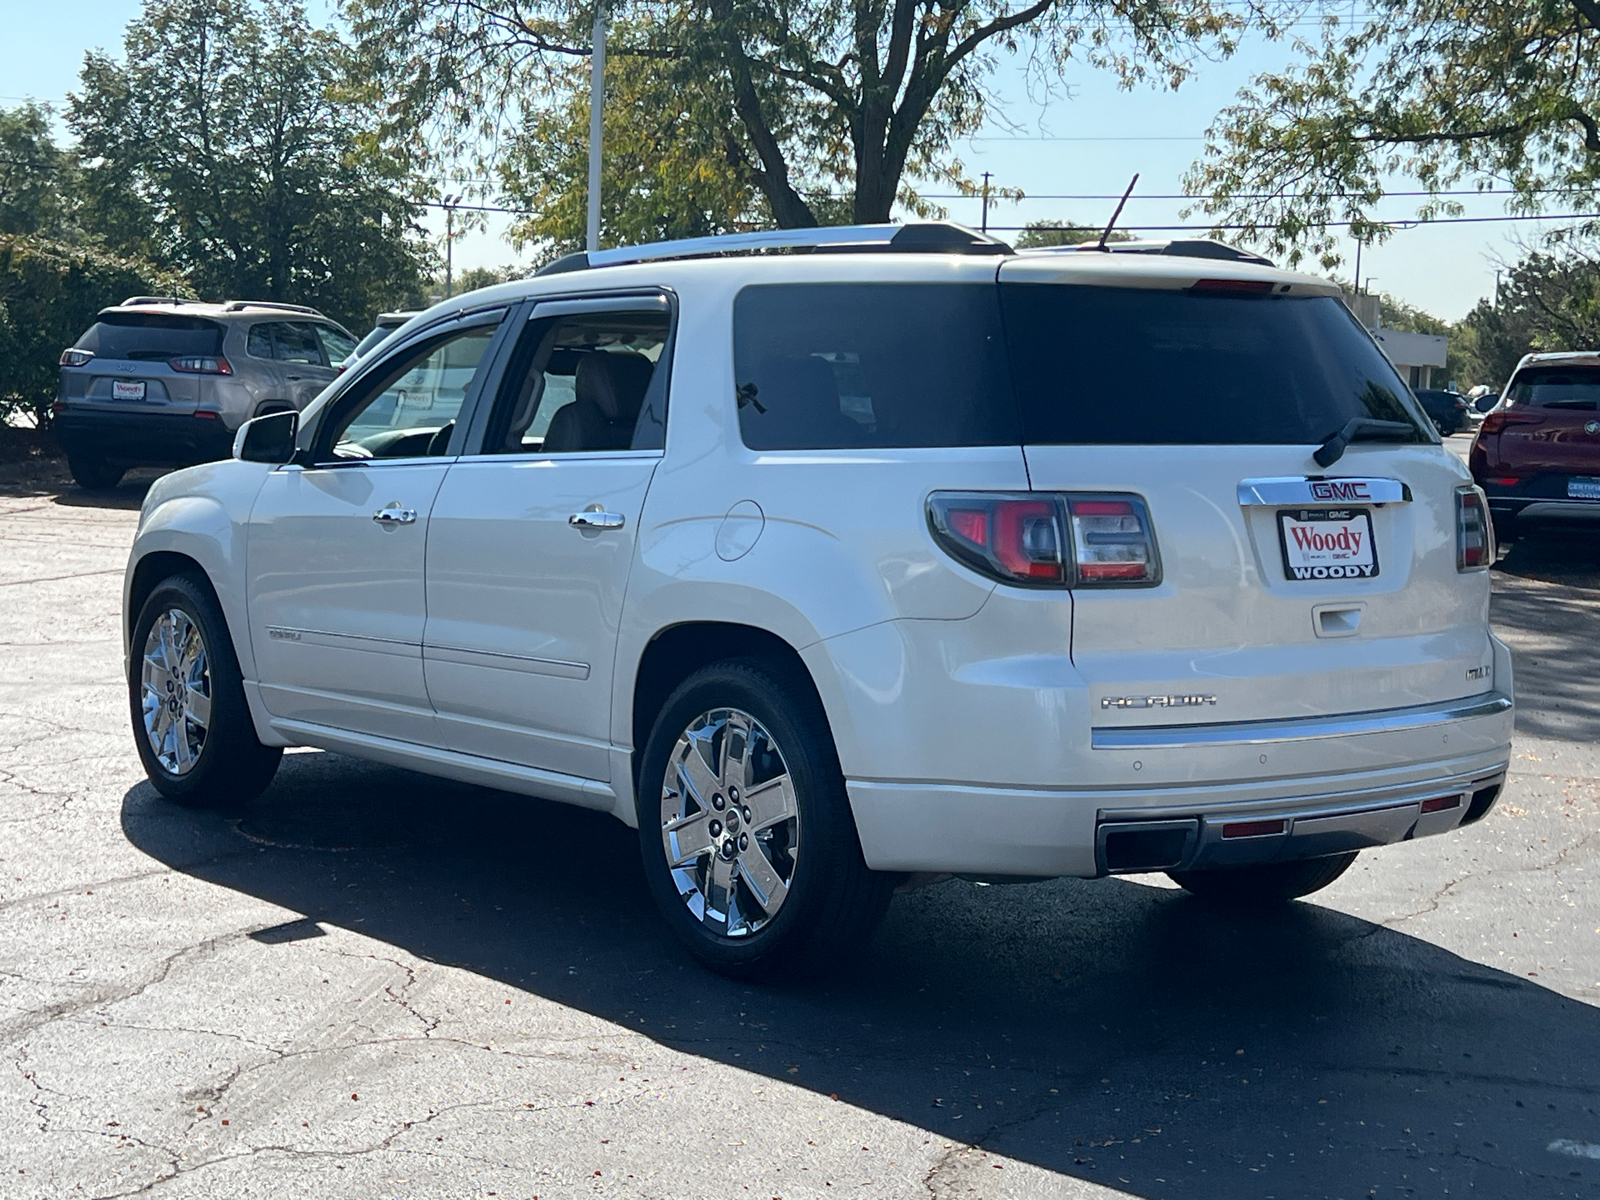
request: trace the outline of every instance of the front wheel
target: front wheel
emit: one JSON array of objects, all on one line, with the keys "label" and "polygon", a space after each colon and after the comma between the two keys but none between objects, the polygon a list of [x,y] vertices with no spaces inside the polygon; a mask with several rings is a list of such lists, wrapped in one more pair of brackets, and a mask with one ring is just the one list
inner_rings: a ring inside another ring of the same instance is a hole
[{"label": "front wheel", "polygon": [[1232,904],[1249,905],[1279,904],[1320,890],[1338,879],[1355,861],[1357,852],[1350,852],[1331,856],[1255,866],[1191,871],[1169,872],[1169,878],[1191,893],[1204,899]]},{"label": "front wheel", "polygon": [[223,614],[209,587],[190,575],[175,575],[160,582],[147,598],[133,626],[128,681],[132,722],[138,750],[149,780],[165,798],[192,808],[246,803],[266,789],[275,773],[283,751],[263,746],[256,737],[242,686],[242,677]]},{"label": "front wheel", "polygon": [[640,774],[638,817],[644,868],[653,895],[667,923],[695,958],[714,971],[740,978],[771,978],[812,973],[865,942],[885,912],[896,877],[871,871],[865,866],[825,714],[806,680],[764,661],[732,660],[705,667],[684,681],[667,699],[647,743]]}]

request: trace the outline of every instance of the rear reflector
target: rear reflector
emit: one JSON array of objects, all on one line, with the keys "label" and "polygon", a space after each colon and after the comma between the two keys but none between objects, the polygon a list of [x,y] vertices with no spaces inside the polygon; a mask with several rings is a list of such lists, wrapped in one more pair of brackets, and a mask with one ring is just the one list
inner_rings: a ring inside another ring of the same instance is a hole
[{"label": "rear reflector", "polygon": [[1426,814],[1460,807],[1462,800],[1461,794],[1431,798],[1423,801],[1420,807],[1421,813]]},{"label": "rear reflector", "polygon": [[1496,477],[1487,479],[1486,482],[1493,486],[1502,487],[1514,487],[1519,485],[1522,481],[1520,477],[1514,476],[1505,476],[1503,477]]},{"label": "rear reflector", "polygon": [[1249,838],[1282,834],[1286,827],[1286,821],[1281,819],[1228,823],[1223,825],[1222,833],[1223,839]]},{"label": "rear reflector", "polygon": [[216,420],[220,419],[220,414],[214,411],[198,410],[192,414],[196,418]]}]

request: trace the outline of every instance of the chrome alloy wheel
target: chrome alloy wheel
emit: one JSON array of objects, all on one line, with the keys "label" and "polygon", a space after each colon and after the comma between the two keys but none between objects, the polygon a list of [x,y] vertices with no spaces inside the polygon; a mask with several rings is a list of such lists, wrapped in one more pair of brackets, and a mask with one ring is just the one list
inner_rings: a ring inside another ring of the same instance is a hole
[{"label": "chrome alloy wheel", "polygon": [[152,752],[164,770],[174,775],[185,775],[196,765],[203,750],[211,718],[212,689],[207,652],[199,628],[189,615],[175,607],[161,614],[153,624],[144,645],[141,672],[141,703],[145,733]]},{"label": "chrome alloy wheel", "polygon": [[714,933],[732,937],[748,936],[766,925],[782,907],[794,877],[800,840],[799,819],[793,784],[780,750],[767,729],[747,713],[736,709],[715,709],[696,718],[681,735],[669,757],[661,797],[662,838],[668,867],[681,897],[693,915]]}]

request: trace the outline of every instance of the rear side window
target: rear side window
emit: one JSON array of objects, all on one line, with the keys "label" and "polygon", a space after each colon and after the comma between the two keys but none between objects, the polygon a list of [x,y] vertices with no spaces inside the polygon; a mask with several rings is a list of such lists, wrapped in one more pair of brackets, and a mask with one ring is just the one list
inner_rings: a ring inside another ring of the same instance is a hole
[{"label": "rear side window", "polygon": [[796,284],[748,286],[738,294],[734,307],[734,341],[740,427],[745,446],[759,450],[946,447],[1017,444],[1018,433],[994,284]]},{"label": "rear side window", "polygon": [[276,323],[273,331],[277,358],[281,361],[306,365],[327,365],[313,324],[299,322]]},{"label": "rear side window", "polygon": [[1594,411],[1600,408],[1600,367],[1535,367],[1525,369],[1516,375],[1508,392],[1508,404],[1537,408]]},{"label": "rear side window", "polygon": [[76,348],[88,351],[103,359],[119,359],[141,361],[159,361],[180,357],[215,357],[220,355],[224,331],[220,324],[200,318],[157,313],[131,313],[106,313],[76,342]]},{"label": "rear side window", "polygon": [[1247,297],[1166,290],[1007,283],[1000,290],[1026,444],[1319,444],[1358,416],[1407,423],[1417,428],[1416,441],[1428,441],[1406,400],[1407,386],[1339,300],[1333,297]]}]

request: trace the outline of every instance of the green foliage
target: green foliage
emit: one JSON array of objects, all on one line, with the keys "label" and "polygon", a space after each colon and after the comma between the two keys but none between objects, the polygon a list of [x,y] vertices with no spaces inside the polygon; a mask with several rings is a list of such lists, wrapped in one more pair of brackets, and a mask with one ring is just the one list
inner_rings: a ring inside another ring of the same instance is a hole
[{"label": "green foliage", "polygon": [[310,26],[302,6],[292,0],[146,0],[142,14],[126,30],[124,62],[94,52],[86,57],[80,93],[69,98],[68,118],[84,161],[83,220],[115,251],[148,258],[185,277],[201,296],[285,300],[311,304],[355,327],[417,287],[429,255],[420,238],[415,189],[403,164],[376,154],[359,111],[334,97],[344,50],[336,34]]},{"label": "green foliage", "polygon": [[[1041,248],[1055,246],[1077,245],[1098,242],[1104,227],[1085,226],[1072,222],[1053,222],[1033,221],[1012,241],[1017,249]],[[1108,242],[1125,242],[1133,239],[1127,232],[1114,229],[1107,238]]]},{"label": "green foliage", "polygon": [[50,407],[57,393],[59,355],[77,341],[101,308],[135,294],[173,294],[182,284],[144,264],[109,255],[96,249],[13,235],[0,235],[0,426],[16,413],[31,413],[40,426],[49,425]]},{"label": "green foliage", "polygon": [[51,109],[29,102],[14,109],[0,109],[0,234],[65,236],[73,219],[76,167],[73,157],[56,146],[50,132]]},{"label": "green foliage", "polygon": [[1520,358],[1530,352],[1600,349],[1600,249],[1586,239],[1564,245],[1555,253],[1533,252],[1506,272],[1500,286],[1498,307],[1483,300],[1457,327],[1471,382],[1498,388],[1504,383]]},{"label": "green foliage", "polygon": [[[1074,59],[1117,72],[1124,82],[1178,86],[1199,54],[1229,54],[1245,17],[1219,0],[890,0],[618,0],[606,64],[621,122],[607,112],[606,136],[622,157],[608,181],[629,194],[607,201],[607,241],[688,229],[723,229],[754,222],[794,228],[838,221],[886,222],[895,203],[926,211],[909,184],[925,180],[968,186],[953,145],[981,125],[993,104],[992,75],[1000,54],[1026,54],[1036,83],[1048,91]],[[446,158],[497,142],[507,127],[520,131],[508,167],[508,185],[540,212],[522,234],[571,246],[585,196],[577,166],[587,111],[584,72],[565,65],[586,58],[594,10],[589,0],[345,0],[370,95],[385,99],[385,144]]]},{"label": "green foliage", "polygon": [[1460,213],[1459,205],[1440,194],[1468,181],[1480,188],[1511,186],[1513,211],[1533,213],[1550,203],[1592,209],[1600,179],[1600,0],[1372,0],[1367,15],[1353,24],[1329,14],[1320,40],[1295,43],[1303,61],[1285,71],[1258,76],[1213,123],[1205,156],[1185,181],[1192,192],[1213,195],[1201,206],[1221,223],[1244,225],[1243,236],[1295,265],[1307,254],[1330,268],[1342,258],[1331,222],[1346,221],[1355,237],[1380,242],[1391,230],[1374,215],[1389,176],[1406,175],[1431,193],[1417,212],[1421,219]]}]

